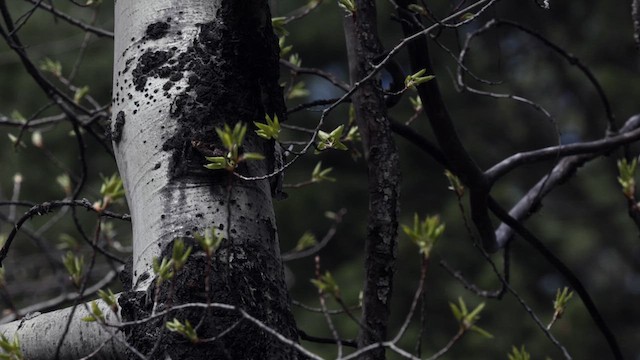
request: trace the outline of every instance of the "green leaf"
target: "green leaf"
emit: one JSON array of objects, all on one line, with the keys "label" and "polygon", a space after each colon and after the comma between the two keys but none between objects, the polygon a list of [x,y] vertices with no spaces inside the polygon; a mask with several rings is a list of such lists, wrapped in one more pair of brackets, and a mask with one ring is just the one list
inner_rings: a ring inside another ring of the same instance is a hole
[{"label": "green leaf", "polygon": [[241,156],[240,161],[255,160],[263,160],[266,158],[262,155],[263,154],[247,152],[249,153],[245,153]]},{"label": "green leaf", "polygon": [[510,354],[508,354],[508,359],[511,360],[530,360],[531,358],[529,353],[525,350],[525,346],[523,344],[519,350],[517,347],[513,346]]},{"label": "green leaf", "polygon": [[492,334],[485,330],[479,327],[474,325],[475,326],[471,326],[470,330],[475,332],[486,338],[487,338],[491,339],[495,337]]},{"label": "green leaf", "polygon": [[568,287],[565,287],[561,290],[557,288],[556,296],[553,303],[554,309],[554,319],[558,319],[561,318],[565,311],[569,301],[572,297],[574,293],[570,291]]},{"label": "green leaf", "polygon": [[484,302],[475,307],[470,313],[466,304],[460,296],[458,299],[458,304],[452,303],[449,304],[452,312],[454,316],[458,322],[462,330],[465,331],[469,330],[477,332],[482,335],[486,337],[494,337],[485,330],[476,326],[475,323],[479,320],[480,316],[479,316],[485,306]]},{"label": "green leaf", "polygon": [[79,104],[82,100],[89,92],[89,88],[88,86],[84,86],[80,88],[77,88],[74,94],[74,102],[77,104]]},{"label": "green leaf", "polygon": [[65,256],[64,255],[62,259],[65,267],[73,283],[77,286],[79,286],[81,282],[84,268],[84,256],[77,256],[72,253],[74,252],[68,251]]},{"label": "green leaf", "polygon": [[246,160],[254,160],[259,159],[261,155],[253,153],[248,153],[241,156],[239,154],[247,129],[246,124],[239,122],[234,125],[232,130],[228,124],[224,124],[223,128],[215,128],[216,132],[222,143],[229,153],[224,157],[219,156],[213,157],[205,157],[210,163],[204,165],[205,168],[213,170],[219,170],[224,169],[231,172],[234,171],[239,163]]},{"label": "green leaf", "polygon": [[471,311],[467,316],[470,319],[477,319],[479,316],[480,312],[484,309],[485,305],[485,303],[483,302]]},{"label": "green leaf", "polygon": [[114,313],[117,313],[119,306],[115,295],[111,290],[111,289],[104,290],[100,289],[98,292],[98,296],[109,306]]},{"label": "green leaf", "polygon": [[293,48],[293,45],[285,46],[285,40],[286,40],[284,36],[280,36],[282,37],[279,37],[279,44],[280,52],[279,54],[280,58],[284,58],[285,57],[290,53]]},{"label": "green leaf", "polygon": [[188,259],[192,251],[192,246],[186,247],[184,241],[181,239],[174,240],[171,261],[172,261],[174,270],[177,271],[181,269],[184,265]]},{"label": "green leaf", "polygon": [[344,129],[344,125],[340,125],[330,133],[327,133],[322,130],[318,131],[318,137],[319,141],[316,146],[319,151],[322,151],[327,149],[348,150],[348,148],[341,141],[342,133]]},{"label": "green leaf", "polygon": [[286,36],[289,34],[287,30],[283,27],[285,26],[287,22],[287,18],[285,17],[273,17],[272,20],[272,26],[275,33],[279,36]]},{"label": "green leaf", "polygon": [[297,67],[301,67],[301,59],[298,53],[293,53],[295,54],[290,55],[289,60],[290,63]]},{"label": "green leaf", "polygon": [[617,165],[619,174],[618,181],[622,188],[623,195],[629,199],[633,200],[635,195],[635,174],[637,167],[638,159],[634,158],[630,163],[625,158],[618,160]]},{"label": "green leaf", "polygon": [[335,182],[336,180],[335,178],[327,176],[333,169],[334,168],[330,168],[322,169],[321,164],[322,166],[322,162],[318,162],[314,168],[312,172],[311,179],[312,182],[317,182],[326,181]]},{"label": "green leaf", "polygon": [[318,243],[316,237],[311,232],[307,231],[301,236],[296,245],[295,250],[297,251],[301,251],[308,248],[315,246]]},{"label": "green leaf", "polygon": [[103,178],[103,182],[101,186],[100,192],[103,198],[107,198],[111,201],[115,201],[125,197],[125,191],[123,185],[122,179],[118,175],[114,173],[111,177]]},{"label": "green leaf", "polygon": [[211,257],[214,252],[218,249],[223,239],[223,237],[218,235],[215,228],[211,228],[209,231],[205,231],[202,235],[197,233],[193,236],[208,256]]},{"label": "green leaf", "polygon": [[423,110],[423,106],[421,98],[418,96],[417,96],[414,98],[410,97],[409,99],[412,105],[413,110],[416,112],[422,111]]},{"label": "green leaf", "polygon": [[257,135],[263,138],[267,139],[271,139],[278,140],[281,128],[277,114],[272,118],[267,114],[265,114],[266,123],[254,122],[258,130],[256,130]]},{"label": "green leaf", "polygon": [[23,360],[24,358],[21,349],[19,339],[17,334],[14,333],[13,340],[9,340],[4,334],[0,334],[0,347],[4,352],[4,354],[0,354],[0,359],[15,360]]},{"label": "green leaf", "polygon": [[218,128],[215,129],[218,136],[222,143],[225,148],[229,149],[233,147],[233,141],[231,135],[231,130],[230,128],[226,123],[222,129]]},{"label": "green leaf", "polygon": [[406,225],[401,225],[403,231],[419,248],[421,253],[425,258],[429,258],[431,252],[434,246],[445,230],[445,225],[440,222],[439,216],[427,216],[423,222],[421,222],[417,213],[414,214],[413,228]]},{"label": "green leaf", "polygon": [[320,275],[317,279],[311,279],[311,281],[321,293],[327,293],[332,295],[336,298],[340,298],[340,292],[339,287],[337,283],[330,272],[326,271],[324,275]]},{"label": "green leaf", "polygon": [[173,268],[173,259],[163,258],[160,262],[157,257],[153,257],[153,270],[157,277],[156,279],[157,287],[165,281],[172,279],[174,275]]},{"label": "green leaf", "polygon": [[184,336],[188,339],[194,344],[200,341],[196,331],[193,327],[188,320],[185,320],[184,324],[175,318],[174,317],[173,321],[167,322],[165,325],[169,331],[176,332]]},{"label": "green leaf", "polygon": [[343,9],[349,14],[352,14],[356,12],[356,8],[355,1],[353,0],[338,0],[338,5]]},{"label": "green leaf", "polygon": [[57,77],[61,77],[62,73],[62,66],[60,62],[59,61],[55,61],[49,58],[45,58],[40,64],[39,68],[43,71],[48,72],[52,74]]},{"label": "green leaf", "polygon": [[206,159],[211,162],[210,163],[203,166],[208,169],[215,170],[226,169],[228,165],[227,159],[224,157],[206,157]]},{"label": "green leaf", "polygon": [[310,94],[308,90],[307,90],[303,81],[298,82],[292,86],[287,96],[287,99],[291,100],[292,99],[304,97],[308,96]]},{"label": "green leaf", "polygon": [[405,87],[408,88],[415,89],[416,86],[422,84],[431,80],[435,78],[436,77],[432,75],[422,76],[426,73],[426,69],[422,69],[415,73],[416,74],[408,75],[405,79]]},{"label": "green leaf", "polygon": [[62,250],[70,250],[77,249],[79,248],[79,244],[77,240],[73,237],[70,235],[66,233],[61,233],[58,237],[58,243],[56,246],[57,249]]},{"label": "green leaf", "polygon": [[459,321],[461,320],[463,316],[461,311],[455,303],[449,303],[450,307],[451,310],[455,318]]}]

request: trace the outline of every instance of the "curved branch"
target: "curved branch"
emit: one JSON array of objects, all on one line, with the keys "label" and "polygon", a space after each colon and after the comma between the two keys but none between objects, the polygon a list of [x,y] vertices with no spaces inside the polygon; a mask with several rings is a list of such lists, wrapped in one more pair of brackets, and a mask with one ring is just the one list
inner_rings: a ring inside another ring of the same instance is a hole
[{"label": "curved branch", "polygon": [[336,213],[336,217],[334,223],[319,243],[309,248],[299,251],[292,251],[282,254],[281,257],[282,261],[285,262],[307,257],[313,255],[317,253],[328,244],[330,240],[334,237],[337,231],[337,226],[342,222],[342,218],[346,213],[346,209],[341,209]]},{"label": "curved branch", "polygon": [[485,172],[490,182],[493,183],[506,174],[520,165],[538,162],[573,155],[591,154],[598,155],[611,150],[616,147],[627,144],[640,139],[640,129],[635,128],[627,132],[621,132],[619,135],[589,142],[585,142],[572,144],[549,147],[527,152],[518,153],[507,158],[495,165]]},{"label": "curved branch", "polygon": [[[564,158],[555,166],[549,174],[545,176],[522,197],[515,206],[513,206],[509,212],[510,216],[522,222],[536,212],[543,198],[557,186],[563,183],[573,175],[578,168],[602,154],[603,152],[580,155],[576,155]],[[496,238],[499,246],[502,247],[510,240],[513,234],[513,230],[505,224],[501,224],[496,231]],[[621,133],[628,133],[640,129],[640,113],[631,117],[620,130]]]}]

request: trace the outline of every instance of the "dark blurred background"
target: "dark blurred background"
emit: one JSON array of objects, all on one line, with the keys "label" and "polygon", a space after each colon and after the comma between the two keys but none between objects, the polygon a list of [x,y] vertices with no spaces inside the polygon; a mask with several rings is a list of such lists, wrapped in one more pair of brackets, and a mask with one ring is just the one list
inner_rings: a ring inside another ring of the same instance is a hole
[{"label": "dark blurred background", "polygon": [[[467,63],[476,75],[502,84],[491,87],[469,80],[475,87],[527,97],[544,107],[555,117],[555,124],[532,107],[504,99],[498,100],[456,91],[453,79],[457,63],[447,51],[430,42],[434,65],[444,97],[465,145],[483,169],[514,153],[551,145],[600,138],[606,131],[606,114],[594,88],[581,73],[534,38],[509,28],[498,28],[473,41]],[[501,300],[483,299],[472,294],[438,264],[442,259],[483,289],[497,289],[500,285],[490,266],[472,244],[455,197],[439,164],[403,139],[396,137],[401,154],[402,179],[401,221],[409,226],[414,215],[440,214],[447,228],[431,259],[426,282],[422,355],[429,356],[446,344],[458,327],[448,305],[461,296],[469,306],[487,302],[478,325],[495,336],[491,340],[470,332],[443,359],[506,359],[511,347],[524,345],[535,359],[563,357],[509,293]],[[626,202],[619,188],[615,163],[622,153],[618,150],[581,168],[573,179],[553,191],[526,225],[578,275],[593,297],[629,359],[640,359],[640,238],[626,211]],[[629,1],[551,2],[550,10],[541,9],[533,0],[501,1],[474,22],[456,29],[444,30],[437,39],[456,55],[466,36],[492,18],[510,19],[537,31],[588,65],[604,88],[619,124],[639,111],[640,78],[638,66],[639,52],[634,46]],[[320,240],[332,224],[323,213],[344,208],[348,211],[330,243],[319,253],[323,269],[330,270],[338,282],[347,305],[357,304],[363,281],[363,252],[367,207],[366,165],[353,149],[348,152],[330,151],[304,157],[287,172],[286,183],[306,181],[318,160],[335,170],[330,174],[338,180],[290,190],[288,199],[276,203],[281,249],[290,250],[307,230]],[[30,130],[22,136],[25,147],[14,147],[7,134],[19,135],[20,127],[0,126],[0,201],[10,199],[15,192],[15,174],[22,175],[18,199],[35,202],[65,198],[65,192],[56,179],[63,173],[79,174],[78,150],[68,122],[41,129],[45,148],[32,146]],[[19,308],[56,295],[68,286],[64,275],[49,264],[64,254],[61,244],[80,238],[67,211],[32,219],[26,228],[35,236],[19,235],[5,269],[6,291]],[[303,66],[321,68],[348,82],[348,70],[342,24],[343,12],[334,1],[325,1],[312,14],[287,25],[286,43],[301,57]],[[560,274],[520,238],[512,243],[511,280],[514,288],[545,324],[552,318],[554,292],[567,284]],[[19,32],[34,62],[39,63],[49,58],[60,62],[66,75],[76,62],[85,34],[39,9]],[[49,102],[5,43],[0,44],[0,116],[30,117]],[[551,331],[576,359],[611,359],[610,350],[576,295],[564,316]],[[91,96],[106,105],[111,97],[112,40],[91,36],[74,84],[89,87]],[[400,327],[418,284],[420,257],[417,249],[402,233],[399,237],[397,277],[393,297],[392,334]],[[505,208],[514,205],[553,165],[553,161],[520,168],[499,181],[492,193]],[[309,281],[314,275],[313,258],[287,262],[293,299],[317,308],[317,291]],[[98,201],[101,178],[116,172],[115,161],[94,141],[87,136],[90,184],[81,196]],[[55,1],[56,8],[82,20],[112,31],[113,1],[104,1],[94,19],[94,9],[83,9],[64,1]],[[391,4],[379,0],[379,32],[385,47],[390,50],[403,36]],[[289,100],[288,105],[339,96],[342,92],[323,79],[302,75],[309,96]],[[294,306],[298,326],[311,335],[331,337],[323,316]],[[110,221],[108,235],[124,259],[131,242],[128,222]],[[0,239],[11,230],[10,220],[20,216],[27,208],[0,207]],[[288,123],[313,128],[320,115],[319,111],[301,111],[290,115]],[[408,93],[389,113],[394,120],[405,123],[413,114]],[[345,316],[333,316],[343,338],[355,338],[358,325]],[[282,17],[303,4],[292,0],[272,0],[272,15]],[[343,106],[330,115],[325,131],[348,121],[348,106]],[[456,2],[442,1],[428,5],[438,18],[446,17]],[[401,345],[412,351],[420,332],[416,320]],[[432,138],[425,116],[421,115],[410,125],[427,138]],[[9,5],[17,18],[32,7],[27,1],[12,0]],[[303,343],[326,357],[335,354],[335,346]],[[78,211],[87,232],[95,225],[95,216]],[[97,282],[110,268],[101,260],[91,278]],[[403,51],[396,59],[408,71],[406,55]],[[40,116],[58,115],[57,108],[44,110]],[[291,74],[282,68],[283,83]],[[113,210],[127,212],[124,203]],[[499,253],[493,259],[501,266]]]}]

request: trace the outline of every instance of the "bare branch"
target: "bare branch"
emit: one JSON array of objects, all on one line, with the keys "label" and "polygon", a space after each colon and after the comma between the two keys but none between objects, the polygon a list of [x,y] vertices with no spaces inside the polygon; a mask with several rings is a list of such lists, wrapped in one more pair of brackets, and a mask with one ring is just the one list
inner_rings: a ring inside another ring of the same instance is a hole
[{"label": "bare branch", "polygon": [[57,10],[50,5],[46,4],[41,1],[37,0],[24,0],[36,5],[41,8],[51,13],[60,19],[87,32],[93,33],[97,36],[101,37],[105,37],[113,39],[114,35],[112,32],[99,28],[86,24],[76,19],[75,18]]}]

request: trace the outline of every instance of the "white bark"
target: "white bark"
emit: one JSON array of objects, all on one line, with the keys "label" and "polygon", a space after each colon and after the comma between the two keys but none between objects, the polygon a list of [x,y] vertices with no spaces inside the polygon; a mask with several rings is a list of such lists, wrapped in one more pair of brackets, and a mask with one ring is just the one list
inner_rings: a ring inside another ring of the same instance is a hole
[{"label": "white bark", "polygon": [[[185,233],[183,214],[191,212],[192,204],[187,199],[200,196],[201,188],[191,187],[184,196],[168,199],[161,195],[163,190],[172,186],[168,171],[171,154],[162,150],[163,141],[171,136],[176,128],[175,122],[169,115],[172,98],[157,96],[156,101],[148,105],[143,93],[133,89],[132,69],[141,55],[148,49],[175,46],[184,50],[198,31],[196,24],[214,16],[218,1],[186,1],[156,0],[152,1],[120,0],[115,5],[114,84],[113,95],[119,92],[124,101],[114,104],[112,111],[114,119],[121,110],[126,114],[121,143],[114,145],[119,170],[125,186],[132,219],[133,243],[133,280],[135,285],[138,278],[150,269],[153,257],[159,256],[162,245]],[[148,25],[165,19],[172,17],[172,25],[181,29],[183,36],[177,36],[175,30],[163,38],[150,42],[143,39]],[[147,86],[151,93],[157,88],[160,96],[165,79],[149,79]],[[180,11],[184,12],[180,19],[174,16]],[[206,218],[210,223],[214,221],[209,214]],[[178,84],[186,86],[184,77]],[[145,106],[135,106],[139,101]],[[128,66],[130,71],[123,73]]]},{"label": "white bark", "polygon": [[[24,319],[5,324],[0,327],[0,333],[10,340],[17,336],[25,359],[36,360],[41,360],[53,359],[60,340],[65,336],[58,356],[61,360],[82,358],[96,352],[96,359],[118,359],[117,354],[122,353],[124,346],[122,334],[113,328],[108,328],[95,322],[87,322],[80,320],[90,315],[90,313],[84,304],[79,304],[71,320],[72,307],[38,315],[28,315]],[[105,317],[106,323],[118,323],[117,317],[103,301],[99,300],[97,302]],[[64,332],[67,322],[71,322],[66,337]]]},{"label": "white bark", "polygon": [[[144,92],[134,89],[132,71],[147,50],[177,48],[171,59],[175,59],[192,44],[199,31],[198,24],[210,22],[215,19],[219,1],[185,0],[181,1],[163,0],[146,1],[134,0],[120,0],[116,3],[114,75],[114,95],[116,99],[112,109],[114,122],[120,110],[124,113],[125,123],[120,142],[114,144],[118,166],[127,192],[127,198],[132,216],[133,236],[133,281],[137,289],[144,289],[149,282],[137,282],[142,275],[149,272],[153,258],[159,256],[162,249],[175,238],[223,225],[225,236],[227,220],[226,192],[213,190],[209,181],[191,178],[171,179],[170,170],[172,151],[163,151],[163,143],[175,133],[178,125],[170,113],[174,96],[187,88],[188,71],[169,91],[170,97],[162,96],[167,79],[148,78]],[[266,217],[275,225],[268,184],[264,180],[260,186],[234,188],[234,203],[242,205],[243,219],[257,219]],[[145,32],[150,24],[164,21],[170,26],[165,37],[155,40],[145,39]],[[243,237],[242,231],[252,232],[250,221],[233,228],[239,231],[234,236]],[[266,173],[265,169],[256,168],[257,176]],[[240,218],[234,217],[234,222]]]}]

